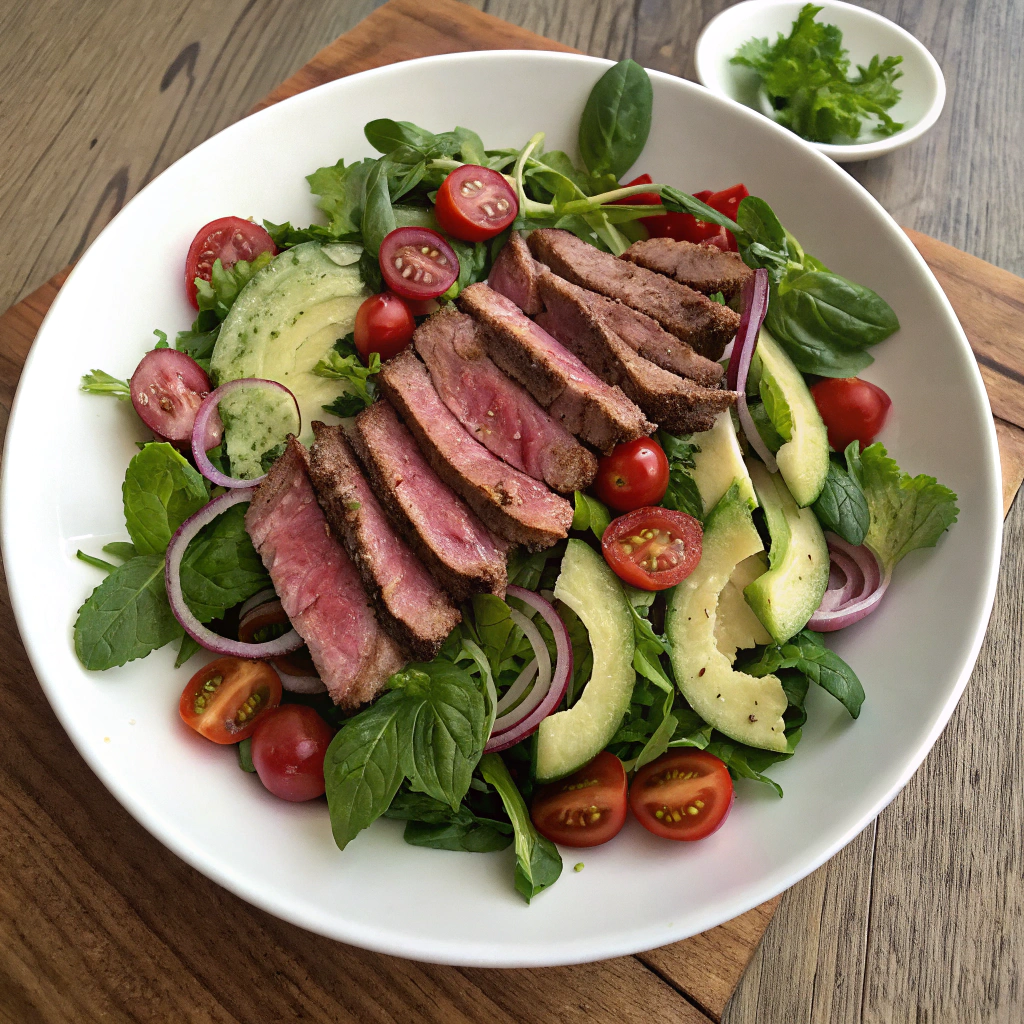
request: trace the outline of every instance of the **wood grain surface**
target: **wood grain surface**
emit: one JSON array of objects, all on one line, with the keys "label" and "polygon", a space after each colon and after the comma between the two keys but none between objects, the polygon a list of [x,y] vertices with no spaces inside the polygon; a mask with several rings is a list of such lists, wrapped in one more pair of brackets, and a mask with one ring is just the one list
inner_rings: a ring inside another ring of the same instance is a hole
[{"label": "wood grain surface", "polygon": [[[114,802],[83,764],[47,708],[14,633],[5,592],[2,691],[8,708],[0,751],[0,935],[0,1020],[657,1020],[700,1021],[717,1015],[738,971],[729,955],[763,924],[752,915],[676,947],[703,945],[688,957],[669,949],[583,968],[511,972],[459,971],[392,960],[317,939],[240,903],[167,853]],[[787,894],[725,1017],[731,1021],[1015,1021],[1024,1016],[1020,977],[1024,888],[1021,881],[1020,734],[1021,568],[1013,550],[1022,527],[1017,510],[1008,519],[1007,556],[993,627],[967,695],[921,772],[878,821],[827,865]],[[0,307],[34,287],[77,255],[126,199],[176,157],[240,115],[330,40],[375,7],[375,3],[223,2],[75,4],[44,0],[0,8],[0,95],[12,138],[0,157],[0,205],[8,227],[0,252]],[[1024,158],[1009,129],[1022,100],[1013,39],[1020,40],[1024,15],[1010,0],[940,13],[937,0],[907,6],[896,1],[869,4],[917,33],[942,62],[951,91],[946,114],[927,139],[888,158],[851,169],[900,220],[1022,272],[1020,190],[998,186],[1018,180]],[[661,0],[540,0],[509,2],[485,9],[569,46],[692,76],[692,44],[702,23],[724,4]],[[1024,472],[1012,387],[1022,354],[1010,341],[1023,296],[1011,275],[981,287],[959,258],[913,235],[958,308],[995,294],[978,323],[963,317],[991,388],[1010,388],[993,399],[1005,462]],[[5,416],[33,318],[55,294],[45,286],[3,320],[0,342],[0,405]],[[445,50],[463,49],[466,20],[446,4],[405,2],[402,14]],[[395,49],[394,39],[362,37],[363,61]],[[443,28],[431,36],[423,22],[425,11],[441,12]],[[478,36],[492,30],[469,13]]]}]

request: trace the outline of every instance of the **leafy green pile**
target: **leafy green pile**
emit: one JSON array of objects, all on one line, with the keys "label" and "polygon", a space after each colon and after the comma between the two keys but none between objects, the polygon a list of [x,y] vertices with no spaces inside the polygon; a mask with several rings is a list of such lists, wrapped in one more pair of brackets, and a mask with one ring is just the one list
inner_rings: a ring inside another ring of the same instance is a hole
[{"label": "leafy green pile", "polygon": [[[104,670],[138,659],[174,640],[182,639],[176,665],[182,664],[200,648],[185,633],[170,609],[164,583],[166,549],[179,526],[208,503],[210,497],[207,482],[169,443],[147,443],[128,465],[122,490],[126,526],[131,542],[114,542],[102,550],[122,561],[119,565],[79,552],[77,557],[109,574],[80,608],[74,628],[75,652],[87,670]],[[245,504],[237,504],[200,531],[187,548],[181,567],[181,583],[186,602],[202,623],[210,623],[271,584],[244,527]]]},{"label": "leafy green pile", "polygon": [[865,120],[877,120],[871,130],[878,135],[889,136],[905,127],[886,113],[900,100],[901,92],[894,83],[903,75],[898,69],[902,56],[872,57],[868,67],[858,65],[856,78],[849,78],[850,63],[848,52],[842,45],[842,34],[838,26],[818,23],[815,18],[824,8],[808,3],[801,10],[788,37],[779,34],[774,44],[766,38],[751,38],[739,48],[731,63],[748,67],[756,72],[773,110],[776,121],[807,140],[820,143],[832,143],[855,139],[861,134]]}]

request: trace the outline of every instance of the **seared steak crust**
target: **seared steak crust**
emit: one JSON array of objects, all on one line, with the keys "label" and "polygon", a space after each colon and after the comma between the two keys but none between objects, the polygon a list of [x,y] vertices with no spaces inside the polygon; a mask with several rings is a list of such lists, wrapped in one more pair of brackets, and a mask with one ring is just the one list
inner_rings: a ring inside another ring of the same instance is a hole
[{"label": "seared steak crust", "polygon": [[384,401],[379,401],[356,416],[351,442],[365,469],[374,492],[408,542],[443,588],[459,602],[476,593],[491,593],[503,598],[507,581],[505,544],[491,533],[458,495],[447,486],[430,467],[409,430],[402,424],[391,405]]},{"label": "seared steak crust", "polygon": [[637,265],[667,276],[709,296],[720,291],[727,302],[739,294],[744,284],[753,274],[737,253],[724,251],[715,246],[663,238],[653,238],[633,243],[621,258]]},{"label": "seared steak crust", "polygon": [[435,472],[467,502],[488,527],[510,542],[524,544],[534,549],[545,549],[566,536],[573,517],[573,507],[538,481],[503,463],[468,433],[443,403],[432,384],[427,369],[410,349],[384,364],[379,376],[381,392],[400,414]]},{"label": "seared steak crust", "polygon": [[459,305],[486,328],[484,335],[490,356],[499,367],[522,384],[543,406],[571,432],[604,453],[610,452],[617,444],[649,434],[655,427],[620,389],[601,380],[574,355],[529,318],[507,298],[484,284],[473,284],[459,295]]},{"label": "seared steak crust", "polygon": [[482,338],[482,329],[471,317],[447,308],[434,314],[418,327],[414,336],[414,347],[429,369],[432,382],[446,406],[476,439],[508,464],[562,493],[587,489],[596,474],[597,459],[568,432],[564,426],[544,411],[527,391],[500,371],[487,355]]},{"label": "seared steak crust", "polygon": [[736,334],[740,318],[734,311],[667,277],[600,251],[569,232],[557,229],[541,229],[531,233],[527,243],[534,256],[560,276],[579,286],[619,300],[656,320],[669,332],[712,360],[720,359],[727,342]]},{"label": "seared steak crust", "polygon": [[316,439],[310,451],[310,476],[319,501],[334,534],[341,539],[359,571],[363,584],[373,603],[382,624],[394,638],[418,660],[431,660],[461,617],[457,608],[390,523],[363,474],[342,428],[313,421],[312,428]]},{"label": "seared steak crust", "polygon": [[637,403],[646,415],[673,433],[689,433],[710,429],[719,413],[733,404],[737,396],[733,392],[707,388],[662,369],[639,355],[612,330],[590,299],[592,294],[547,271],[541,276],[539,284],[540,295],[546,309],[537,319],[538,323],[587,363],[590,368],[608,382],[618,384],[627,395]]},{"label": "seared steak crust", "polygon": [[286,614],[307,645],[315,665],[334,702],[350,710],[375,698],[391,676],[408,661],[396,643],[380,628],[353,561],[331,533],[308,476],[308,452],[293,436],[289,438],[286,453],[274,463],[266,479],[258,486],[245,516],[246,528],[271,577]]}]

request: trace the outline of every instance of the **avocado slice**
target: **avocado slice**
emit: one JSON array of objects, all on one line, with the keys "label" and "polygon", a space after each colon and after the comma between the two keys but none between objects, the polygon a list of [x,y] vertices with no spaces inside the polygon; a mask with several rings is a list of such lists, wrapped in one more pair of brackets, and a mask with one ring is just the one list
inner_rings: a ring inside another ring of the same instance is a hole
[{"label": "avocado slice", "polygon": [[830,557],[822,528],[812,510],[798,506],[780,474],[771,475],[762,464],[749,460],[748,469],[766,518],[771,540],[770,569],[746,586],[744,592],[747,601],[776,643],[783,643],[802,629],[821,602],[828,584],[830,568]]},{"label": "avocado slice", "polygon": [[666,634],[672,646],[671,659],[678,686],[686,700],[705,721],[733,740],[764,749],[786,751],[787,745],[783,716],[789,702],[778,678],[772,674],[758,678],[732,668],[732,658],[720,648],[716,638],[717,616],[729,614],[720,600],[738,566],[764,549],[746,501],[741,498],[739,487],[734,484],[713,509],[705,522],[701,560],[692,574],[670,592],[666,617]]},{"label": "avocado slice", "polygon": [[618,729],[629,706],[636,679],[632,664],[635,644],[632,615],[621,583],[601,556],[582,540],[569,539],[554,592],[555,598],[569,606],[580,618],[588,630],[593,651],[593,672],[580,697],[570,709],[553,714],[542,721],[537,734],[535,765],[538,782],[545,782],[568,775],[588,762],[607,746]]},{"label": "avocado slice", "polygon": [[[348,255],[331,257],[336,248],[309,241],[279,254],[244,287],[224,320],[211,359],[211,372],[218,386],[234,379],[253,377],[275,380],[289,388],[298,400],[302,419],[301,441],[312,442],[311,421],[315,419],[340,422],[322,409],[344,391],[338,381],[313,375],[312,368],[329,353],[335,342],[353,330],[357,308],[368,295],[356,263]],[[233,475],[244,479],[261,475],[260,457],[295,429],[294,408],[285,395],[248,389],[226,397],[220,407],[225,426],[225,441]]]},{"label": "avocado slice", "polygon": [[753,508],[757,506],[757,499],[745,465],[731,412],[727,410],[719,414],[711,430],[692,434],[691,441],[701,450],[693,455],[695,466],[691,474],[702,498],[704,510],[711,511],[734,482],[738,484],[740,495]]},{"label": "avocado slice", "polygon": [[828,474],[829,448],[826,428],[803,376],[783,349],[767,330],[761,328],[756,349],[760,367],[759,389],[770,419],[784,442],[776,453],[779,470],[797,504],[802,507],[810,506],[820,494]]},{"label": "avocado slice", "polygon": [[720,593],[714,633],[719,649],[734,663],[737,649],[747,649],[772,643],[772,638],[744,598],[744,588],[768,570],[768,560],[764,552],[757,552],[738,563],[728,582]]}]

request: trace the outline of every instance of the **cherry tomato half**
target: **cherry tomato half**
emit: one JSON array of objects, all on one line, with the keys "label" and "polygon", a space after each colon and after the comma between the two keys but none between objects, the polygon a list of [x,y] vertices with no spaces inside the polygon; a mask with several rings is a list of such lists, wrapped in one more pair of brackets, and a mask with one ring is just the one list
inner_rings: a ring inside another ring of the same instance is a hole
[{"label": "cherry tomato half", "polygon": [[[242,643],[265,643],[282,636],[292,628],[291,624],[279,599],[272,599],[249,610],[239,623],[238,638]],[[269,659],[271,664],[281,672],[287,675],[313,677],[318,675],[307,646],[304,645],[293,652]]]},{"label": "cherry tomato half", "polygon": [[[640,193],[614,201],[609,205],[661,205],[660,195],[654,191],[650,193]],[[653,184],[653,178],[645,172],[621,187],[631,187],[639,185]]]},{"label": "cherry tomato half", "polygon": [[263,662],[226,657],[211,662],[195,674],[186,685],[179,702],[179,712],[184,722],[206,738],[221,744],[234,744],[248,737],[267,714],[279,705],[282,694],[281,682],[273,668]]},{"label": "cherry tomato half", "polygon": [[[665,237],[697,243],[711,244],[728,251],[738,251],[737,243],[731,233],[716,225],[699,221],[691,215],[680,213],[669,213],[664,215],[642,218],[641,222],[651,237]],[[706,190],[695,193],[695,197],[731,219],[735,220],[740,202],[750,194],[743,184],[738,184],[718,192]],[[660,197],[653,193],[645,193],[617,201],[623,204],[640,204],[661,203]],[[652,183],[651,177],[645,174],[627,184],[631,185]]]},{"label": "cherry tomato half", "polygon": [[456,254],[440,234],[427,228],[407,226],[398,228],[386,235],[380,246],[379,260],[382,276],[389,289],[404,298],[417,299],[435,298],[447,291],[458,278],[460,267]]},{"label": "cherry tomato half", "polygon": [[872,443],[885,424],[892,406],[891,398],[880,388],[869,382],[855,378],[826,378],[811,387],[811,391],[820,414],[827,428],[829,443],[834,450],[841,452],[855,440],[859,440],[862,448]]},{"label": "cherry tomato half", "polygon": [[334,732],[312,707],[287,703],[261,719],[253,735],[251,750],[253,764],[264,786],[273,794],[282,799],[296,802],[309,800],[323,795],[325,791],[324,758]]},{"label": "cherry tomato half", "polygon": [[649,591],[664,590],[679,583],[693,571],[700,559],[702,547],[702,525],[694,518],[686,514],[659,507],[645,507],[630,512],[613,520],[605,531],[602,540],[602,550],[607,563],[624,583]]},{"label": "cherry tomato half", "polygon": [[226,270],[240,260],[251,261],[263,252],[277,253],[277,248],[270,235],[261,226],[238,217],[224,217],[209,223],[201,228],[190,245],[185,263],[185,284],[187,297],[192,306],[198,310],[196,277],[210,282],[214,262],[219,259]]},{"label": "cherry tomato half", "polygon": [[590,847],[605,843],[620,831],[625,821],[627,809],[627,780],[621,761],[609,752],[603,751],[589,763],[568,777],[539,788],[533,798],[530,816],[539,833],[554,842],[571,847]]},{"label": "cherry tomato half", "polygon": [[723,823],[731,808],[734,796],[732,780],[724,762],[702,750],[682,748],[670,751],[639,769],[630,787],[629,800],[633,812],[642,825],[652,833],[664,838],[681,841],[700,840],[715,832]]},{"label": "cherry tomato half", "polygon": [[405,349],[411,340],[416,326],[412,312],[404,300],[397,295],[385,292],[368,298],[360,305],[355,318],[354,337],[355,345],[363,362],[368,365],[373,352],[379,353],[381,361],[386,361]]},{"label": "cherry tomato half", "polygon": [[449,236],[471,242],[483,241],[494,237],[512,223],[518,212],[518,201],[514,190],[499,172],[482,166],[466,164],[451,172],[444,180],[437,192],[434,211],[438,224]]},{"label": "cherry tomato half", "polygon": [[652,438],[640,438],[619,445],[608,455],[599,459],[594,485],[595,493],[600,500],[616,511],[627,512],[645,506],[656,505],[663,499],[669,482],[669,464],[663,449]]},{"label": "cherry tomato half", "polygon": [[170,348],[150,350],[141,360],[130,381],[130,395],[135,410],[144,423],[159,436],[175,444],[190,441],[197,412],[201,403],[211,390],[210,380],[198,363],[186,354]]}]

